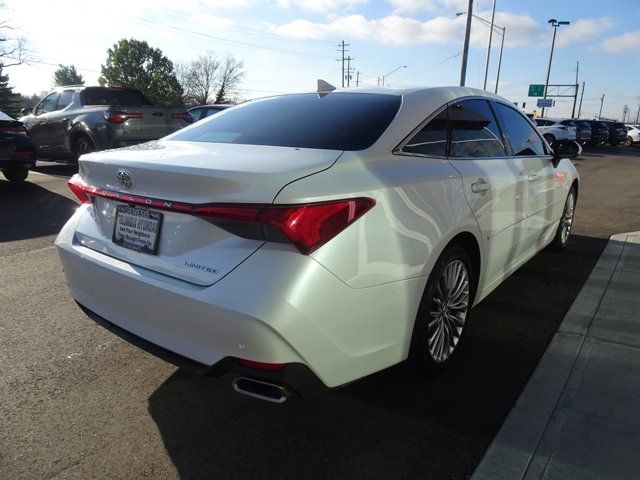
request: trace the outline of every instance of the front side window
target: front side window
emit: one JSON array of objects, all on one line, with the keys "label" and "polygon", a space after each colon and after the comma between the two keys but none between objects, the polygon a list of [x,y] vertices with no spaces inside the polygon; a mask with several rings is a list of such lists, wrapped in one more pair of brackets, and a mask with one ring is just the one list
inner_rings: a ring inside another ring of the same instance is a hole
[{"label": "front side window", "polygon": [[415,135],[405,145],[402,150],[403,152],[430,156],[446,156],[448,126],[447,109],[445,108],[431,120]]},{"label": "front side window", "polygon": [[505,156],[505,149],[497,122],[486,100],[472,99],[455,103],[449,106],[449,119],[451,123],[451,136],[450,157],[500,157]]},{"label": "front side window", "polygon": [[53,92],[43,99],[38,105],[35,112],[35,115],[40,115],[46,113],[51,112],[56,110],[56,106],[58,101],[59,93]]},{"label": "front side window", "polygon": [[494,105],[501,121],[505,135],[509,140],[513,149],[514,155],[519,156],[545,155],[546,153],[543,141],[538,134],[533,126],[526,119],[522,114],[513,108],[504,104],[495,102]]}]

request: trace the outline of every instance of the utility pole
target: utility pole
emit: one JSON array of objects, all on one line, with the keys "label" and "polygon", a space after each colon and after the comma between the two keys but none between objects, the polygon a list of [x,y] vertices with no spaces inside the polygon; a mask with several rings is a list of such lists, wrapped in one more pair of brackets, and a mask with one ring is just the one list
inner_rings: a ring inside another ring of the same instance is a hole
[{"label": "utility pole", "polygon": [[501,45],[499,57],[498,67],[496,81],[494,92],[495,94],[496,92],[497,95],[499,82],[503,51],[506,28],[507,27],[502,27],[502,32]]},{"label": "utility pole", "polygon": [[579,106],[578,110],[578,114],[577,118],[579,119],[581,115],[581,111],[583,98],[585,86],[585,82],[583,80],[582,85],[582,89],[581,93]]},{"label": "utility pole", "polygon": [[338,59],[338,61],[341,61],[342,75],[342,86],[344,89],[345,71],[345,54],[348,50],[349,45],[351,44],[345,44],[344,40],[339,44],[338,45],[338,51],[342,52],[341,53],[341,59]]},{"label": "utility pole", "polygon": [[604,92],[601,98],[601,104],[599,113],[598,118],[599,121],[601,119],[601,115],[603,107],[604,97],[605,99],[605,94]]},{"label": "utility pole", "polygon": [[[571,23],[567,21],[559,21],[555,19],[550,19],[547,23],[551,24],[554,29],[548,67],[547,75],[545,85],[543,98],[546,99],[547,97],[547,93],[550,75],[551,68],[554,49],[557,30],[557,27],[561,25],[568,25]],[[542,107],[541,116],[544,117],[545,107]]]},{"label": "utility pole", "polygon": [[349,56],[346,58],[347,62],[347,72],[346,76],[347,82],[347,87],[351,86],[350,85],[351,73],[351,69],[350,64],[351,60],[355,60],[355,58]]},{"label": "utility pole", "polygon": [[467,17],[465,33],[462,60],[461,71],[460,86],[465,86],[468,54],[470,38],[471,23],[472,19],[473,11],[473,0],[468,0],[468,6]]},{"label": "utility pole", "polygon": [[574,100],[571,119],[572,118],[576,118],[575,115],[575,110],[576,106],[579,87],[578,73],[579,71],[579,61],[577,61],[576,64],[576,80],[575,87]]},{"label": "utility pole", "polygon": [[360,73],[358,70],[356,73],[356,87],[360,86],[359,85],[359,79]]},{"label": "utility pole", "polygon": [[487,86],[488,73],[490,61],[491,46],[494,27],[494,23],[496,4],[496,0],[493,0],[492,14],[490,28],[489,42],[488,47],[486,60],[485,71],[484,81],[483,85],[483,89],[486,90]]},{"label": "utility pole", "polygon": [[623,110],[622,123],[625,123],[626,119],[629,109],[628,105],[624,105]]},{"label": "utility pole", "polygon": [[636,117],[635,125],[639,124],[640,118],[640,105],[639,105]]}]

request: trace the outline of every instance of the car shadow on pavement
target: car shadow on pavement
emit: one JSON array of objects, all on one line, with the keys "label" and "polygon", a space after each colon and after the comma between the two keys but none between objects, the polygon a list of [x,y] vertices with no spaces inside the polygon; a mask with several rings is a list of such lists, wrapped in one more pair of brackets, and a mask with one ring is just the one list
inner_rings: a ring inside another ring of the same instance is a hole
[{"label": "car shadow on pavement", "polygon": [[63,195],[58,194],[28,180],[24,182],[16,183],[0,180],[0,217],[1,221],[0,236],[0,242],[4,242],[27,239],[57,234],[68,219],[78,207],[77,203]]},{"label": "car shadow on pavement", "polygon": [[310,400],[291,399],[283,405],[270,404],[232,393],[230,374],[220,378],[192,377],[178,371],[157,389],[149,399],[149,410],[181,479],[209,478],[468,478],[473,471],[524,387],[551,339],[593,268],[606,244],[608,239],[574,236],[563,254],[543,252],[530,261],[474,309],[464,348],[448,369],[437,376],[426,376],[406,362]]},{"label": "car shadow on pavement", "polygon": [[38,161],[37,165],[33,170],[37,172],[53,176],[70,177],[74,174],[78,172],[78,164],[74,162],[57,162],[53,163],[48,161],[44,164],[42,161]]}]

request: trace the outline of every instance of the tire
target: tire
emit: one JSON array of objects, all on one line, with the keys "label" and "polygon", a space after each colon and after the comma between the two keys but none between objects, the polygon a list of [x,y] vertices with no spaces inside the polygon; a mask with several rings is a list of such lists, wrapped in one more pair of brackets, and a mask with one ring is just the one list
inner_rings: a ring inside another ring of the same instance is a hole
[{"label": "tire", "polygon": [[3,170],[3,174],[6,179],[11,182],[20,182],[24,181],[27,177],[29,172],[28,168],[24,167],[19,168],[12,168]]},{"label": "tire", "polygon": [[73,153],[73,157],[77,163],[80,156],[88,153],[95,152],[96,148],[92,140],[86,135],[78,135],[74,140],[72,149]]},{"label": "tire", "polygon": [[438,259],[426,285],[415,322],[411,343],[410,356],[419,367],[429,373],[437,373],[447,367],[459,350],[470,320],[470,312],[474,297],[476,280],[469,257],[464,249],[456,245],[449,245]]},{"label": "tire", "polygon": [[575,187],[572,186],[567,197],[563,210],[563,213],[554,238],[548,247],[550,251],[560,252],[565,249],[570,239],[570,235],[573,223],[574,216],[577,197]]},{"label": "tire", "polygon": [[611,141],[609,142],[611,146],[616,146],[621,142],[617,141]]},{"label": "tire", "polygon": [[556,138],[551,134],[544,134],[543,136],[549,145],[553,148]]}]

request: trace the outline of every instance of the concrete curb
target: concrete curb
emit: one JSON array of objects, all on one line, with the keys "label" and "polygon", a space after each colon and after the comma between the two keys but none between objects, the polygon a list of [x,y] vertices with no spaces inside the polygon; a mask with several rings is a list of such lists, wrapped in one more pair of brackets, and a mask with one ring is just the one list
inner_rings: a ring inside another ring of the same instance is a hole
[{"label": "concrete curb", "polygon": [[[640,346],[640,322],[633,322],[635,315],[623,317],[622,324],[618,314],[613,324],[609,318],[617,312],[609,313],[609,306],[615,293],[623,271],[632,272],[635,291],[640,293],[640,231],[612,236],[590,276],[562,322],[530,380],[472,476],[472,480],[564,478],[610,478],[625,478],[625,469],[609,477],[593,476],[591,467],[580,470],[580,466],[565,460],[562,467],[549,467],[560,440],[571,435],[564,430],[567,416],[575,423],[576,395],[580,394],[580,401],[590,394],[583,381],[595,347],[599,358],[591,363],[611,359],[602,353],[603,345]],[[594,366],[589,366],[590,381],[597,384],[591,390],[598,390],[597,380],[592,380]],[[624,289],[629,289],[628,279]],[[616,298],[616,305],[622,303]],[[605,316],[610,320],[601,321]],[[635,413],[640,419],[640,412]]]}]

